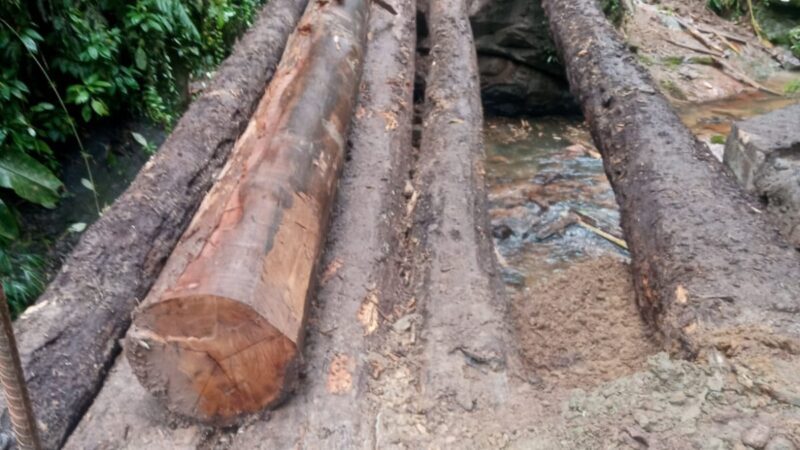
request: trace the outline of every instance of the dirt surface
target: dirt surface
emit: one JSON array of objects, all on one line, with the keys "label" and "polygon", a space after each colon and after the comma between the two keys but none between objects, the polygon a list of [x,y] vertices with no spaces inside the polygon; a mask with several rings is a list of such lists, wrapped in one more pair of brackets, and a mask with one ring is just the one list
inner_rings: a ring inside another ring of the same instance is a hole
[{"label": "dirt surface", "polygon": [[[234,49],[232,55],[221,65],[209,90],[193,103],[155,157],[147,163],[127,191],[88,229],[38,303],[27,310],[16,323],[21,356],[28,379],[28,386],[41,423],[44,448],[55,448],[62,444],[98,391],[119,348],[117,341],[129,327],[131,311],[153,283],[165,260],[245,125],[275,68],[288,36],[299,17],[302,1],[278,0],[267,5],[254,26]],[[8,429],[7,416],[3,415],[3,428]]]},{"label": "dirt surface", "polygon": [[512,302],[512,314],[516,334],[529,379],[535,382],[540,378],[545,387],[591,387],[628,375],[639,370],[649,356],[655,353],[657,349],[638,313],[628,265],[618,258],[605,257],[573,262],[569,266],[531,284],[527,290],[514,296]]},{"label": "dirt surface", "polygon": [[[783,69],[777,58],[772,55],[784,49],[765,47],[747,25],[737,25],[718,16],[700,3],[683,0],[668,0],[656,2],[633,0],[626,3],[634,7],[627,12],[621,27],[621,32],[629,48],[634,49],[637,61],[646,67],[655,81],[654,86],[675,103],[695,103],[712,101],[733,96],[754,88],[754,83],[774,92],[783,93],[788,82],[798,76]],[[696,36],[699,32],[701,40]]]}]

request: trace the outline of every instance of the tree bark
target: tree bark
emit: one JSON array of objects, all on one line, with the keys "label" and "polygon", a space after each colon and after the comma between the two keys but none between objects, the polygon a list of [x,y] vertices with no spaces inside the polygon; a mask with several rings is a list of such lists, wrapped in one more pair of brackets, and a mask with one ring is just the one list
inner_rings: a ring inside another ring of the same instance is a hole
[{"label": "tree bark", "polygon": [[309,5],[290,41],[275,75],[249,125],[233,150],[233,155],[222,176],[209,193],[167,263],[162,274],[136,315],[125,346],[131,367],[144,386],[164,402],[170,410],[212,424],[228,424],[245,415],[279,403],[296,384],[307,302],[333,202],[362,66],[369,6],[368,0],[346,0],[342,2],[314,2]]},{"label": "tree bark", "polygon": [[[36,305],[28,309],[16,323],[20,351],[45,448],[57,448],[62,444],[93,400],[120,348],[117,343],[129,326],[131,313],[138,301],[146,295],[179,237],[248,121],[277,65],[288,37],[305,7],[305,0],[274,0],[267,5],[252,28],[235,47],[232,54],[220,67],[208,90],[194,101],[158,153],[142,170],[129,188],[86,232]],[[4,431],[9,429],[7,413],[4,409],[2,423]]]},{"label": "tree bark", "polygon": [[721,348],[739,332],[757,340],[778,339],[797,342],[800,326],[795,316],[800,304],[800,256],[777,236],[776,230],[750,202],[724,168],[681,122],[664,97],[656,92],[649,74],[638,64],[592,0],[543,0],[551,31],[565,65],[572,90],[579,100],[595,141],[603,155],[604,164],[622,210],[622,223],[631,253],[638,304],[644,316],[657,326],[672,349],[686,356],[694,356],[711,347]]},{"label": "tree bark", "polygon": [[[425,354],[427,363],[424,369],[426,395],[446,409],[457,410],[461,408],[455,402],[498,406],[507,396],[506,364],[505,303],[502,288],[498,280],[486,209],[487,201],[484,177],[483,117],[475,46],[465,0],[432,0],[429,5],[428,19],[431,41],[431,60],[425,93],[426,102],[420,150],[419,170],[421,198],[418,210],[416,233],[426,256],[419,266],[425,281],[418,296],[426,312]],[[469,367],[481,367],[480,371],[470,372]]]}]

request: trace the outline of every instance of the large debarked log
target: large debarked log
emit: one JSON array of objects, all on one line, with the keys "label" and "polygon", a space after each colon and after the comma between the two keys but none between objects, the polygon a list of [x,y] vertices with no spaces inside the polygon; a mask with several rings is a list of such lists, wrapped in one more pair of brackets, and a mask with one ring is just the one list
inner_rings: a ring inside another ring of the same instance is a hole
[{"label": "large debarked log", "polygon": [[[168,256],[246,125],[278,63],[288,37],[304,9],[306,0],[272,0],[261,12],[257,21],[236,46],[231,55],[219,68],[207,91],[193,102],[158,153],[142,170],[129,188],[86,232],[36,305],[30,308],[16,323],[20,351],[45,448],[58,448],[77,423],[102,385],[107,371],[120,349],[118,341],[129,327],[131,312],[151,287]],[[3,430],[9,430],[7,414],[3,411]]]},{"label": "large debarked log", "polygon": [[744,331],[747,338],[755,340],[793,341],[800,335],[800,322],[796,317],[800,302],[800,256],[779,238],[773,226],[754,208],[722,166],[682,123],[663,96],[657,93],[647,72],[636,63],[593,0],[543,0],[556,44],[566,68],[571,88],[579,100],[595,141],[603,154],[604,164],[622,210],[622,223],[631,252],[637,300],[645,318],[655,323],[672,349],[685,356],[694,356],[708,348],[723,345],[726,339]]},{"label": "large debarked log", "polygon": [[280,402],[295,384],[302,345],[307,302],[333,202],[361,72],[369,6],[368,0],[345,0],[341,2],[311,2],[289,42],[276,74],[244,133],[240,138],[220,181],[215,184],[171,256],[164,271],[136,315],[125,345],[131,367],[144,386],[175,412],[214,424],[229,424],[237,418]]}]

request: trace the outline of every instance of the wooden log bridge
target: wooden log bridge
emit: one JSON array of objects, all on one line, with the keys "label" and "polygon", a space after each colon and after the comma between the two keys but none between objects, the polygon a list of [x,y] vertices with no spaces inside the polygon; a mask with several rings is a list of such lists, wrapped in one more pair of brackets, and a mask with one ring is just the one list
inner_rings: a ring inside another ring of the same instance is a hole
[{"label": "wooden log bridge", "polygon": [[321,250],[342,163],[347,132],[355,102],[363,58],[369,3],[365,0],[345,0],[341,2],[311,2],[289,42],[276,73],[221,176],[200,207],[147,298],[138,309],[126,342],[127,357],[139,381],[172,411],[218,425],[280,402],[295,384],[303,338],[307,299]]}]

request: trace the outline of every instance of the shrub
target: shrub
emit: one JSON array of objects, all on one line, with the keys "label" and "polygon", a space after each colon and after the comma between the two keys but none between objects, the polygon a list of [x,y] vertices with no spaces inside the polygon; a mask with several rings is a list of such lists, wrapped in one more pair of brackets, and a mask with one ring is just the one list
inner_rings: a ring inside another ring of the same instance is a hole
[{"label": "shrub", "polygon": [[[143,115],[169,128],[186,99],[185,88],[190,77],[209,71],[225,57],[235,39],[253,20],[262,0],[52,0],[48,1],[4,0],[0,2],[0,139],[0,189],[0,217],[0,263],[13,259],[8,253],[19,236],[18,214],[12,206],[21,200],[54,208],[64,189],[58,177],[59,162],[65,158],[86,157],[75,150],[56,155],[57,149],[67,149],[79,139],[80,130],[107,116]],[[14,301],[14,290],[10,289],[7,296]]]}]

